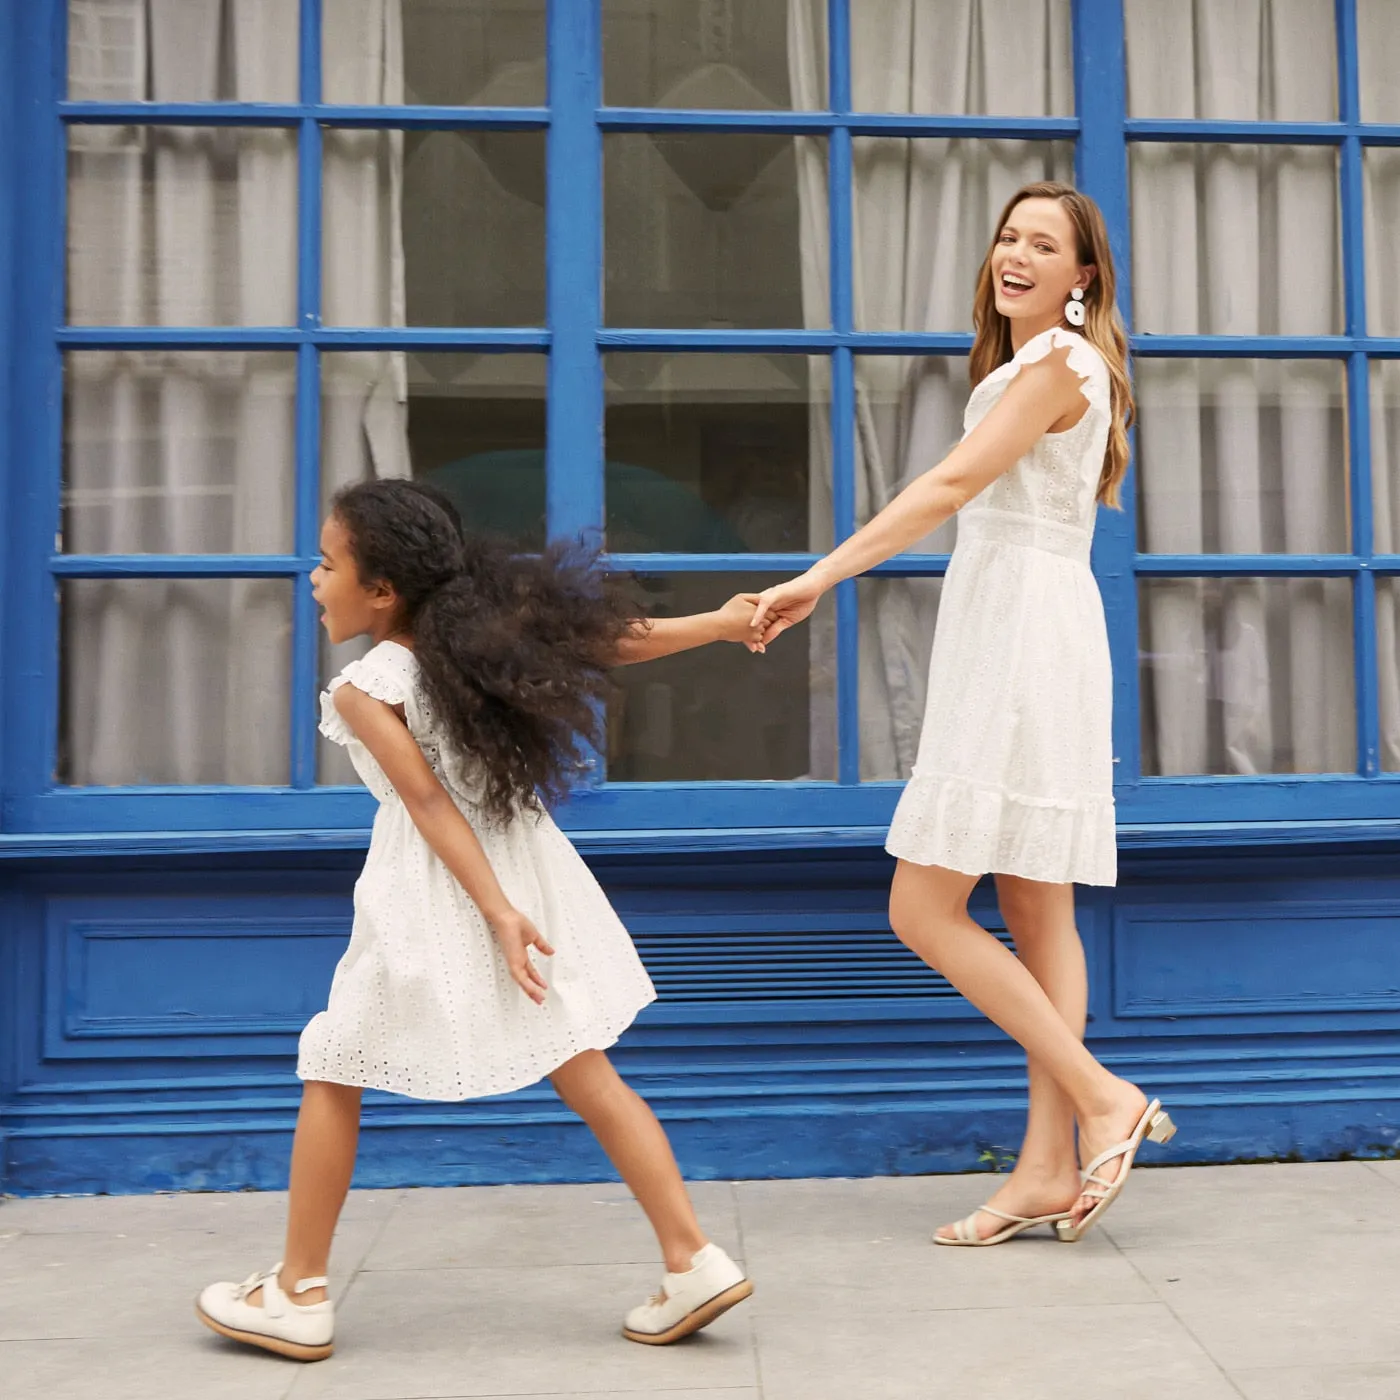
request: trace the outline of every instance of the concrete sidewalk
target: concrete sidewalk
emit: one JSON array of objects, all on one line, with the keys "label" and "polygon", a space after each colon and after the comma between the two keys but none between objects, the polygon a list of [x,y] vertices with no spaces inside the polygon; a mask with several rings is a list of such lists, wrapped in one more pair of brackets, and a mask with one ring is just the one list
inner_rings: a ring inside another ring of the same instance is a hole
[{"label": "concrete sidewalk", "polygon": [[245,1350],[205,1332],[191,1312],[196,1288],[213,1279],[241,1277],[277,1258],[284,1202],[279,1194],[244,1194],[8,1201],[0,1205],[0,1396],[7,1400],[402,1400],[412,1397],[548,1397],[563,1400],[927,1400],[1396,1400],[1400,1395],[1400,1162],[1141,1170],[1104,1225],[1071,1247],[1040,1233],[988,1251],[933,1248],[927,1238],[935,1224],[965,1213],[990,1191],[988,1176],[697,1184],[694,1195],[708,1229],[747,1263],[756,1296],[692,1341],[662,1350],[631,1345],[617,1335],[622,1312],[654,1289],[659,1277],[647,1226],[620,1186],[520,1187],[354,1193],[339,1238],[333,1283],[340,1303],[337,1354],[308,1367]]}]

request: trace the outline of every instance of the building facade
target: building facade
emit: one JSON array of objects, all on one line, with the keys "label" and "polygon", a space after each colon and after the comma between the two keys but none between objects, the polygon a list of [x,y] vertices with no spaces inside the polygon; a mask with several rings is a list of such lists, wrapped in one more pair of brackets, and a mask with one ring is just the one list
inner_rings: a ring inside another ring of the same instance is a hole
[{"label": "building facade", "polygon": [[[346,658],[322,643],[309,583],[325,501],[347,481],[413,473],[451,493],[472,521],[522,543],[599,534],[653,613],[691,612],[798,572],[935,462],[960,433],[974,279],[1003,202],[1029,179],[1071,178],[1101,204],[1112,236],[1141,412],[1124,510],[1101,512],[1094,555],[1113,645],[1121,884],[1079,900],[1093,983],[1090,1037],[1109,1062],[1173,1103],[1178,1161],[1393,1153],[1400,1142],[1400,93],[1400,8],[1384,0],[489,0],[28,0],[0,16],[0,420],[4,434],[0,700],[0,1192],[115,1191],[277,1185],[296,1108],[295,1045],[343,947],[373,803],[316,733],[317,690]],[[994,1166],[1017,1143],[1025,1077],[1016,1049],[889,934],[883,834],[914,755],[951,525],[835,596],[765,657],[713,648],[622,672],[592,777],[559,815],[629,923],[661,995],[617,1048],[618,1065],[660,1111],[692,1176],[875,1174]],[[395,1184],[587,1179],[607,1169],[586,1131],[542,1088],[458,1106],[367,1096],[360,1181]],[[1003,933],[989,889],[973,913]]]}]

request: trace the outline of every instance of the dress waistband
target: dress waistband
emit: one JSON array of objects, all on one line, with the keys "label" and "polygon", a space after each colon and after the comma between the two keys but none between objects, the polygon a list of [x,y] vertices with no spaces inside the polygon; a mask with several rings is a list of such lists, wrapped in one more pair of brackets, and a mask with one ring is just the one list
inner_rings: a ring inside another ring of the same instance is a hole
[{"label": "dress waistband", "polygon": [[1089,565],[1093,534],[1077,526],[988,508],[983,508],[958,516],[958,540],[981,540],[1015,545],[1044,551]]}]

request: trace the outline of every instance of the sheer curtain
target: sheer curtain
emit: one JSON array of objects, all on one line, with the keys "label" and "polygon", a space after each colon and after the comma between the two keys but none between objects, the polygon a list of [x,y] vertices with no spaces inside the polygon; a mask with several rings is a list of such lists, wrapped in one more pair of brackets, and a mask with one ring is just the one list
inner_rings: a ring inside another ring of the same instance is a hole
[{"label": "sheer curtain", "polygon": [[[1342,580],[1153,580],[1143,595],[1142,648],[1149,659],[1144,695],[1144,771],[1164,774],[1350,771],[1355,761],[1350,590]],[[1344,552],[1349,550],[1342,382],[1337,364],[1323,361],[1137,360],[1142,549],[1171,553]],[[1135,330],[1148,333],[1325,334],[1342,330],[1336,154],[1326,147],[1141,145],[1131,154]],[[1133,115],[1253,120],[1336,118],[1337,106],[1333,5],[1311,0],[1245,0],[1229,5],[1127,0],[1128,102]]]},{"label": "sheer curtain", "polygon": [[[67,376],[64,549],[84,553],[281,553],[293,548],[295,356],[283,352],[87,352],[68,357]],[[287,780],[291,590],[287,580],[85,582],[64,591],[64,780],[76,783],[279,783]],[[68,318],[81,325],[291,325],[296,309],[296,138],[286,129],[76,128],[70,157]],[[289,100],[297,91],[296,10],[275,0],[103,0],[97,33],[122,34],[126,53],[89,86],[76,74],[72,97],[176,102]],[[402,277],[393,146],[331,137],[325,153],[325,290],[363,324],[402,324]],[[389,356],[369,355],[328,389],[324,457],[327,488],[369,472],[406,470],[402,393]],[[336,0],[382,40],[359,76],[363,102],[379,101],[400,78],[393,58],[398,0]],[[338,46],[330,30],[326,63],[363,62],[363,44]]]},{"label": "sheer curtain", "polygon": [[[857,329],[922,331],[969,330],[975,278],[1001,207],[1016,188],[1030,180],[1071,177],[1070,149],[1047,142],[856,139],[854,153],[854,308]],[[1062,0],[880,0],[851,6],[853,107],[864,111],[1057,115],[1073,110],[1068,5]],[[957,443],[968,386],[963,358],[866,355],[856,363],[856,493],[858,521],[868,519]],[[939,588],[936,579],[879,579],[860,584],[860,650],[861,776],[868,780],[907,778],[917,751]],[[827,322],[830,243],[825,144],[804,140],[799,156],[804,304],[810,326]],[[795,106],[804,108],[822,83],[824,0],[789,0],[789,50]],[[814,539],[831,535],[832,509],[829,439],[814,431],[811,509]],[[915,546],[916,551],[945,552],[953,547],[953,522]],[[830,656],[833,640],[814,635],[814,656]],[[814,737],[835,732],[829,718],[814,715]],[[819,690],[817,704],[834,704],[829,685]]]}]

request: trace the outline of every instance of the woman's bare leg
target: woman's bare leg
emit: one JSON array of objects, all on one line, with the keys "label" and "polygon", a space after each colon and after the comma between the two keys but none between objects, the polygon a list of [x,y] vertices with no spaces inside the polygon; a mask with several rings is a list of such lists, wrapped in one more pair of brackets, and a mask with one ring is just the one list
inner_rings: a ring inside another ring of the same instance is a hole
[{"label": "woman's bare leg", "polygon": [[586,1051],[572,1059],[551,1075],[551,1082],[563,1101],[587,1124],[641,1206],[657,1235],[668,1272],[681,1273],[690,1269],[692,1258],[708,1241],[699,1224],[665,1132],[647,1103],[624,1083],[603,1051]]}]

